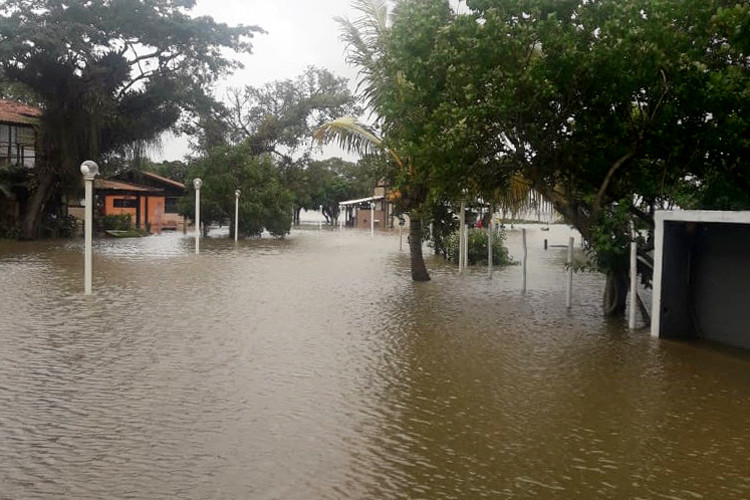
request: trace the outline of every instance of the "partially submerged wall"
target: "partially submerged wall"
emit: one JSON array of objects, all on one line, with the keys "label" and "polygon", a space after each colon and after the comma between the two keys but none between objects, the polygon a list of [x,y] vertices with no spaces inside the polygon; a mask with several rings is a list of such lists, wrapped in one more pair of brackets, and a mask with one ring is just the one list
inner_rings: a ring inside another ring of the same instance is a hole
[{"label": "partially submerged wall", "polygon": [[676,213],[680,220],[671,220],[669,215],[657,219],[657,224],[662,224],[661,230],[657,227],[657,259],[654,278],[654,311],[658,310],[652,326],[652,334],[661,337],[700,338],[743,348],[750,349],[750,213],[746,222],[735,212],[727,221],[716,212],[693,212],[697,215],[691,221],[688,213]]}]

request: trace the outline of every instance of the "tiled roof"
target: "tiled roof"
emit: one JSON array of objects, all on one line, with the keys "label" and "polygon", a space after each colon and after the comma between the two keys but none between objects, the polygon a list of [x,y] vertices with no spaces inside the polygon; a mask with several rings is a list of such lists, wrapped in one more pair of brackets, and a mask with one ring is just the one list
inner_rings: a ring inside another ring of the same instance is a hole
[{"label": "tiled roof", "polygon": [[164,183],[171,185],[171,186],[180,188],[185,190],[185,185],[177,181],[161,176],[151,172],[145,172],[145,171],[141,173],[145,176]]},{"label": "tiled roof", "polygon": [[101,179],[95,179],[94,186],[96,189],[137,192],[152,193],[160,193],[164,190],[157,188],[153,188],[141,186],[120,181]]},{"label": "tiled roof", "polygon": [[16,124],[24,124],[33,125],[38,122],[38,118],[42,113],[41,109],[18,102],[6,100],[0,100],[0,122]]}]

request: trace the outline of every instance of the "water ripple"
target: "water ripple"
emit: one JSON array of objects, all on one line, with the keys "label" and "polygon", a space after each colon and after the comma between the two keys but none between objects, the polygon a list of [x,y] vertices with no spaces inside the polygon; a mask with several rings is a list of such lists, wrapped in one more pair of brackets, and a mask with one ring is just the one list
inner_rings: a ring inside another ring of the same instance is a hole
[{"label": "water ripple", "polygon": [[[599,316],[601,278],[595,274],[576,274],[573,310],[565,310],[564,250],[542,251],[542,238],[567,241],[567,228],[555,226],[548,234],[530,230],[528,290],[522,295],[520,265],[498,269],[490,281],[484,269],[471,269],[464,276],[439,258],[427,258],[434,279],[428,283],[410,282],[408,253],[398,251],[398,237],[361,232],[296,231],[285,241],[205,239],[196,257],[191,236],[177,233],[132,240],[98,240],[95,245],[95,295],[83,297],[81,242],[1,243],[0,257],[0,498],[251,498],[255,499],[548,498],[746,498],[750,492],[746,458],[750,443],[750,356],[701,344],[658,342]],[[512,255],[520,252],[520,232],[507,236]]]}]

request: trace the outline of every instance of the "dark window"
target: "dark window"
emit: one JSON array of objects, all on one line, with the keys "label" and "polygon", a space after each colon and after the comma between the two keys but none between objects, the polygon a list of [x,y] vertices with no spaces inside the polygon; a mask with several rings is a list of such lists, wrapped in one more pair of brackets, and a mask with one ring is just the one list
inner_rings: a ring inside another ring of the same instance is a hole
[{"label": "dark window", "polygon": [[137,199],[125,199],[119,198],[121,199],[113,199],[113,206],[116,208],[137,208]]},{"label": "dark window", "polygon": [[178,198],[174,197],[166,197],[165,200],[165,213],[174,214],[178,213]]}]

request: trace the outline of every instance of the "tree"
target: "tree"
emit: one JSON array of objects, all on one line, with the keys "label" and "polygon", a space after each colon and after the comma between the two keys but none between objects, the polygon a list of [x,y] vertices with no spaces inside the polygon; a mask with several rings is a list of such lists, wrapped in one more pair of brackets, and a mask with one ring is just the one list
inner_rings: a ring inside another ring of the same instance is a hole
[{"label": "tree", "polygon": [[[624,313],[627,273],[628,221],[634,217],[643,228],[649,227],[654,209],[679,202],[684,205],[739,207],[748,203],[748,129],[750,118],[748,45],[747,28],[750,24],[750,6],[717,0],[688,0],[672,2],[648,0],[552,1],[469,0],[470,15],[458,17],[444,37],[450,41],[444,63],[450,70],[441,112],[433,124],[442,132],[448,155],[479,144],[477,158],[487,164],[498,163],[523,176],[532,188],[543,194],[585,238],[601,270],[607,273],[606,313]],[[507,175],[501,175],[495,185],[507,184]],[[645,242],[640,251],[645,258],[649,248]]]},{"label": "tree", "polygon": [[305,171],[309,164],[313,145],[312,136],[314,129],[326,122],[342,116],[359,112],[355,99],[348,87],[348,81],[335,75],[326,69],[310,66],[297,78],[272,82],[260,87],[248,86],[230,91],[228,108],[223,118],[226,124],[226,134],[230,143],[247,143],[255,155],[272,154],[282,174],[283,183],[295,194],[295,222],[299,223],[299,214],[302,209],[312,208],[312,200]]},{"label": "tree", "polygon": [[443,165],[435,165],[435,146],[440,140],[430,128],[431,117],[440,104],[446,68],[434,65],[433,53],[439,42],[442,30],[447,26],[453,15],[447,1],[417,0],[404,0],[397,2],[390,20],[386,2],[381,0],[356,0],[353,5],[361,12],[361,18],[354,20],[340,19],[343,38],[348,46],[347,60],[360,69],[360,93],[376,117],[375,127],[370,128],[351,120],[333,122],[321,129],[320,138],[337,141],[350,148],[380,153],[390,167],[387,173],[388,181],[395,188],[397,211],[410,214],[410,249],[412,278],[416,281],[426,281],[430,279],[422,254],[422,223],[427,216],[430,197],[436,196],[441,186],[434,182],[433,173]]},{"label": "tree", "polygon": [[[293,194],[283,186],[279,173],[269,155],[255,155],[250,146],[246,144],[220,146],[215,148],[202,158],[194,160],[188,168],[188,179],[199,177],[204,181],[201,190],[201,222],[205,229],[209,223],[230,220],[230,230],[234,225],[235,189],[241,189],[239,209],[239,234],[246,236],[258,236],[265,230],[276,237],[283,237],[291,229],[291,215],[293,204]],[[194,197],[186,196],[181,205],[181,212],[194,219]],[[188,189],[194,193],[191,181]]]},{"label": "tree", "polygon": [[329,224],[333,225],[339,214],[339,203],[346,200],[366,197],[372,193],[372,187],[376,182],[372,175],[371,167],[366,159],[355,164],[338,158],[330,158],[322,161],[311,161],[305,172],[307,181],[310,191],[310,205],[304,208],[309,209],[317,209],[322,206],[323,214]]},{"label": "tree", "polygon": [[68,191],[81,184],[77,169],[82,159],[99,159],[101,155],[137,141],[149,140],[176,124],[180,116],[213,105],[206,92],[217,78],[240,65],[224,55],[223,49],[247,52],[251,47],[249,40],[260,28],[218,24],[208,17],[193,18],[187,13],[194,5],[194,0],[100,0],[63,2],[59,0],[8,0],[0,6],[0,70],[6,82],[24,86],[42,107],[40,149],[32,194],[22,224],[22,238],[33,238],[45,205],[58,183]]}]

